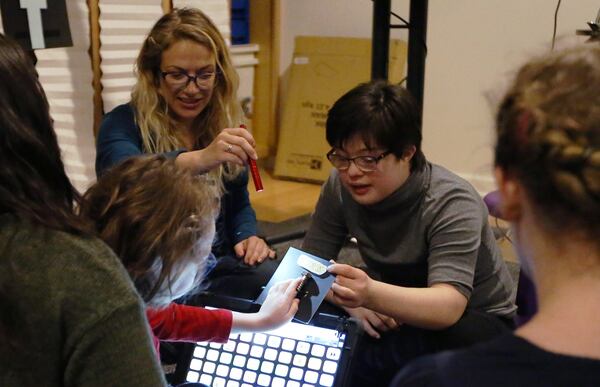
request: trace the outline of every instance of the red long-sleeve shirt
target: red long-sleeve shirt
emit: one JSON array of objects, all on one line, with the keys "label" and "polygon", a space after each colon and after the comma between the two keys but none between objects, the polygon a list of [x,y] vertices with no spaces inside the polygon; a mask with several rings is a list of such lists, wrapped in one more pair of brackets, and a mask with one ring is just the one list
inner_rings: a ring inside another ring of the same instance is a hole
[{"label": "red long-sleeve shirt", "polygon": [[159,354],[160,340],[169,341],[182,341],[189,342],[208,341],[226,343],[232,327],[232,312],[228,310],[218,309],[211,310],[198,307],[170,303],[167,307],[159,309],[155,308],[147,308],[146,311],[147,318],[153,334],[153,341],[157,354]]}]

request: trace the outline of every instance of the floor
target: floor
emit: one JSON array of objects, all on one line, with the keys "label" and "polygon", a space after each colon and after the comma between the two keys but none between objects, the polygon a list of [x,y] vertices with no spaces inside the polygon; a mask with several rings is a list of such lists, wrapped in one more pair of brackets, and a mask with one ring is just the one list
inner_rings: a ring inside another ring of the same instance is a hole
[{"label": "floor", "polygon": [[275,223],[281,222],[309,214],[313,211],[320,192],[320,184],[313,184],[287,180],[275,179],[269,171],[261,169],[261,179],[263,183],[264,190],[260,192],[256,192],[252,181],[249,182],[250,199],[258,220]]}]

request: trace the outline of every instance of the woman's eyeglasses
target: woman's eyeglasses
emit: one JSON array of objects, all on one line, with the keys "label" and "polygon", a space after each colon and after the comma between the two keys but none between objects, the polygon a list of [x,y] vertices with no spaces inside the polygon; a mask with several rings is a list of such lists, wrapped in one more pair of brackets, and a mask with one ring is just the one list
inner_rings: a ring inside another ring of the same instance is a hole
[{"label": "woman's eyeglasses", "polygon": [[198,73],[192,76],[182,71],[169,71],[165,72],[160,72],[167,85],[172,88],[178,90],[183,90],[193,81],[196,86],[203,89],[210,87],[213,83],[216,77],[216,72],[204,72]]},{"label": "woman's eyeglasses", "polygon": [[378,162],[393,152],[389,151],[389,150],[382,153],[378,156],[359,156],[351,158],[344,157],[340,155],[336,154],[334,148],[327,153],[328,159],[335,168],[341,171],[345,171],[350,167],[350,163],[353,162],[358,169],[366,173],[376,171]]}]

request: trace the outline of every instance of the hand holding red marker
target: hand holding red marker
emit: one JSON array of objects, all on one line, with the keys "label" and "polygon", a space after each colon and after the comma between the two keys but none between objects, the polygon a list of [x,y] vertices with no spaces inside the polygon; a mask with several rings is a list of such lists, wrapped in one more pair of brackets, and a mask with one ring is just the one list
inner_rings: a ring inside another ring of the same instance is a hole
[{"label": "hand holding red marker", "polygon": [[[256,160],[249,158],[249,162],[250,170],[254,185],[257,192],[263,191],[263,187],[261,178],[259,172],[258,166],[257,165]],[[246,129],[246,125],[240,123],[240,127]]]}]

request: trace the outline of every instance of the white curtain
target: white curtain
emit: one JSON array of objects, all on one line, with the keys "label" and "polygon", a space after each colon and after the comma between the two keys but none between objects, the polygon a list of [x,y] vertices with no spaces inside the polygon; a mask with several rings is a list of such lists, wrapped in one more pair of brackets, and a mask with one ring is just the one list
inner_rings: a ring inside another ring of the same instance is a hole
[{"label": "white curtain", "polygon": [[94,167],[95,155],[95,146],[93,132],[93,93],[91,60],[88,52],[90,44],[89,37],[89,12],[86,0],[70,0],[66,2],[73,43],[73,47],[42,49],[34,51],[38,59],[36,66],[39,75],[40,81],[47,95],[62,156],[67,174],[76,188],[81,191],[85,190],[95,179]]},{"label": "white curtain", "polygon": [[88,8],[86,0],[68,0],[67,9],[73,42],[73,47],[44,49],[35,51],[38,61],[36,66],[39,74],[41,84],[46,92],[55,129],[67,173],[73,184],[79,191],[83,191],[95,180],[94,165],[96,154],[94,141],[93,118],[94,107],[93,103],[92,66],[88,50],[90,45],[89,38],[90,34]]},{"label": "white curtain", "polygon": [[156,21],[162,16],[163,12],[160,0],[99,0],[100,15],[99,19],[100,27],[100,43],[102,97],[104,108],[104,112],[108,112],[118,105],[129,101],[132,88],[135,83],[133,71],[135,61],[145,37]]},{"label": "white curtain", "polygon": [[83,192],[95,179],[94,163],[95,159],[95,141],[93,131],[93,75],[91,61],[88,50],[90,46],[89,10],[86,0],[66,1],[73,44],[74,47],[37,50],[36,55],[38,59],[37,68],[41,82],[48,96],[52,116],[67,173],[76,188]]}]

